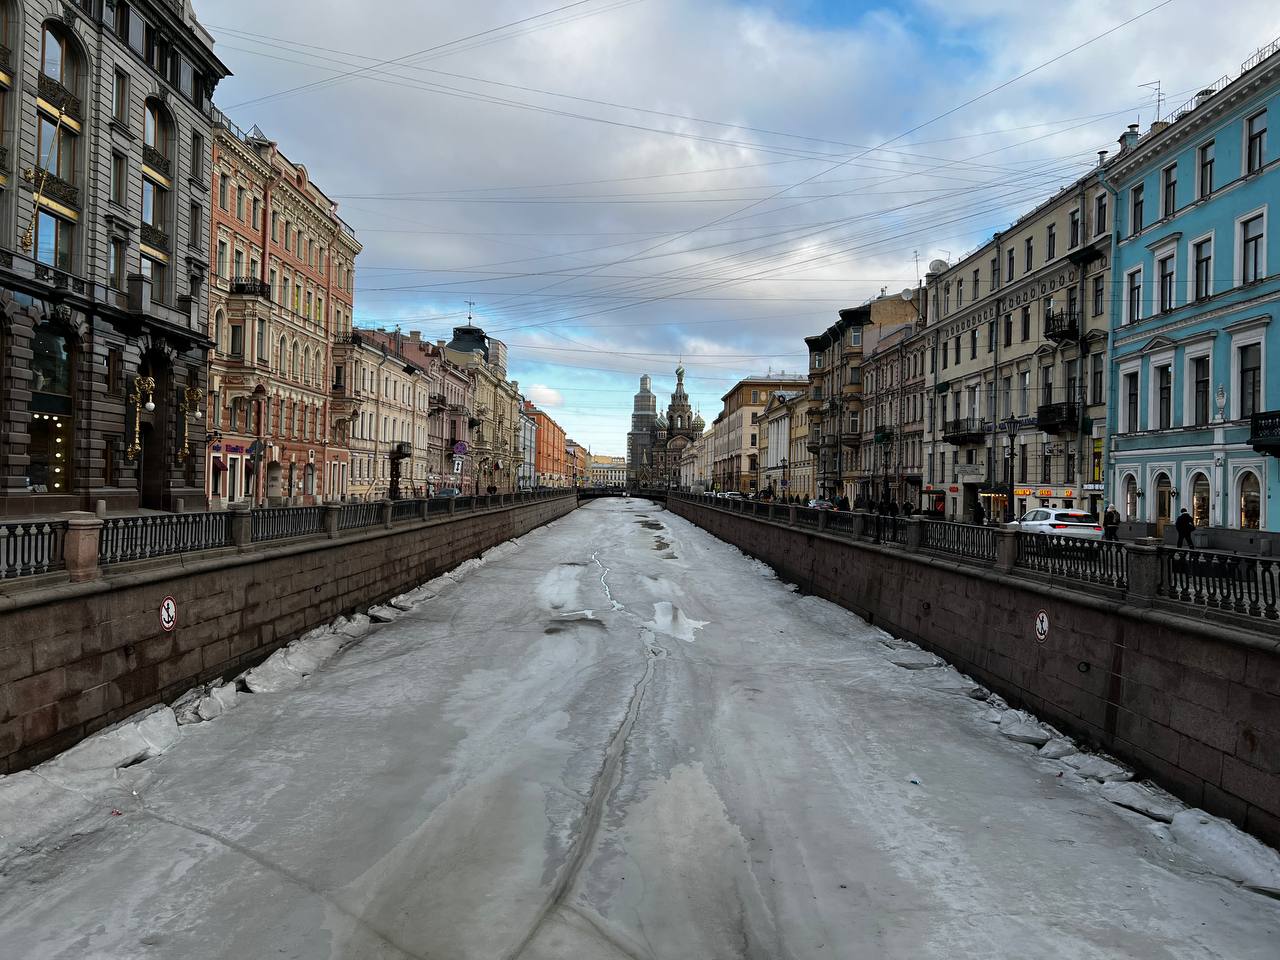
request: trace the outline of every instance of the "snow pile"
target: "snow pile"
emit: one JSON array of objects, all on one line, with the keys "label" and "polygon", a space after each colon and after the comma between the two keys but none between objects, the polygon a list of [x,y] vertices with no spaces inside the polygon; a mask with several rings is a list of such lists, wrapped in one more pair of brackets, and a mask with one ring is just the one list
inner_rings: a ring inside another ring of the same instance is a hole
[{"label": "snow pile", "polygon": [[242,675],[241,679],[248,691],[254,694],[279,692],[296,688],[306,676],[313,674],[347,642],[364,636],[371,627],[370,617],[356,613],[352,618],[338,617],[332,626],[317,628],[273,653],[261,664]]},{"label": "snow pile", "polygon": [[1193,853],[1214,872],[1240,883],[1247,888],[1274,896],[1280,896],[1280,854],[1239,830],[1228,822],[1197,809],[1186,809],[1171,816],[1171,832],[1178,843]]},{"label": "snow pile", "polygon": [[1014,741],[1032,744],[1037,747],[1041,747],[1048,743],[1053,737],[1049,730],[1028,715],[1019,710],[1007,710],[1002,714],[998,727],[999,732],[1005,737]]},{"label": "snow pile", "polygon": [[899,667],[910,670],[918,670],[937,667],[942,664],[941,660],[932,654],[922,650],[900,649],[889,653],[886,658],[889,662]]},{"label": "snow pile", "polygon": [[977,700],[984,700],[990,694],[984,687],[948,665],[932,669],[918,670],[912,674],[926,687],[937,692],[962,696]]},{"label": "snow pile", "polygon": [[1070,740],[1062,737],[1055,737],[1043,745],[1038,751],[1038,755],[1047,759],[1061,759],[1077,753],[1077,748]]},{"label": "snow pile", "polygon": [[35,768],[35,772],[51,783],[76,791],[100,781],[113,779],[117,770],[163,754],[178,742],[181,735],[173,708],[166,706],[157,706],[87,738],[72,748]]},{"label": "snow pile", "polygon": [[1124,781],[1110,781],[1102,784],[1099,791],[1102,797],[1112,803],[1135,811],[1156,820],[1171,824],[1175,816],[1186,809],[1185,805],[1163,790],[1153,784]]},{"label": "snow pile", "polygon": [[686,617],[681,609],[666,601],[659,601],[654,604],[654,619],[645,625],[654,632],[671,636],[689,643],[694,642],[696,631],[705,625],[710,621],[699,621]]},{"label": "snow pile", "polygon": [[520,545],[518,540],[512,539],[503,542],[483,552],[480,559],[485,563],[503,559],[518,550]]},{"label": "snow pile", "polygon": [[372,621],[379,623],[386,623],[391,622],[397,618],[403,611],[392,604],[390,605],[378,605],[369,608],[368,614]]},{"label": "snow pile", "polygon": [[1075,770],[1081,778],[1094,780],[1102,782],[1131,780],[1133,775],[1131,771],[1101,756],[1086,754],[1074,754],[1065,758],[1063,762]]}]

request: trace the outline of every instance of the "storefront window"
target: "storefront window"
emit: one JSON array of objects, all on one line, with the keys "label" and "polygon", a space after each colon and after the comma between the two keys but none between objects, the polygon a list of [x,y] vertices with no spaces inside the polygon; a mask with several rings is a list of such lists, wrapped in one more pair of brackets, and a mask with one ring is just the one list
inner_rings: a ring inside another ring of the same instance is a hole
[{"label": "storefront window", "polygon": [[1193,476],[1191,482],[1192,497],[1191,512],[1196,527],[1207,527],[1210,523],[1210,485],[1205,475],[1197,473]]},{"label": "storefront window", "polygon": [[1136,480],[1133,475],[1127,475],[1125,482],[1125,517],[1130,521],[1136,521],[1138,518],[1138,490]]},{"label": "storefront window", "polygon": [[72,396],[72,353],[66,337],[47,323],[35,328],[32,346],[32,393],[29,407],[31,418],[29,429],[30,440],[27,482],[30,492],[65,494],[70,490],[74,432]]},{"label": "storefront window", "polygon": [[1260,529],[1260,485],[1257,475],[1252,472],[1246,472],[1241,478],[1240,483],[1239,512],[1240,528],[1245,529]]}]

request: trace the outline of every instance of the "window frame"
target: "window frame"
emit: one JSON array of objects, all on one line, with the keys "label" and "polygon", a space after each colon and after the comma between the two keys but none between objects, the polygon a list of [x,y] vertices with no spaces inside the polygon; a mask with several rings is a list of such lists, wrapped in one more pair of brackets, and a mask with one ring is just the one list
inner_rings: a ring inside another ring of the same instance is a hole
[{"label": "window frame", "polygon": [[[1125,272],[1123,324],[1127,325],[1139,322],[1144,318],[1142,314],[1143,300],[1143,279],[1144,266],[1138,266]],[[1136,310],[1135,307],[1135,292],[1136,294]]]},{"label": "window frame", "polygon": [[[1267,264],[1267,207],[1265,205],[1236,217],[1236,239],[1234,280],[1236,286],[1241,286],[1264,279],[1269,275]],[[1255,275],[1246,269],[1247,257],[1245,228],[1256,220],[1261,220],[1261,227],[1257,238],[1258,261],[1260,261],[1260,272]]]},{"label": "window frame", "polygon": [[1197,164],[1197,199],[1206,199],[1212,194],[1215,188],[1214,182],[1216,158],[1216,138],[1204,142],[1199,145],[1196,152]]},{"label": "window frame", "polygon": [[1177,212],[1177,196],[1178,166],[1176,162],[1163,168],[1161,172],[1161,212],[1162,218],[1169,218]]},{"label": "window frame", "polygon": [[[1242,175],[1249,176],[1258,172],[1266,166],[1267,108],[1264,108],[1245,118],[1243,125],[1243,145],[1242,158],[1244,162]],[[1254,123],[1261,117],[1263,125],[1260,130],[1254,130]],[[1255,163],[1255,145],[1257,149]]]}]

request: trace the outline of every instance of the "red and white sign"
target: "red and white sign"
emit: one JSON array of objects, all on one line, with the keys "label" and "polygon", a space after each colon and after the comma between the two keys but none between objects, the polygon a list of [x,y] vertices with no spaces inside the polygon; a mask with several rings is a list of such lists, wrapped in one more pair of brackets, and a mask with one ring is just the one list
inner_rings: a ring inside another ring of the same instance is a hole
[{"label": "red and white sign", "polygon": [[1042,609],[1036,614],[1035,623],[1035,629],[1037,641],[1042,643],[1046,641],[1050,628],[1049,618],[1046,610]]},{"label": "red and white sign", "polygon": [[175,628],[177,620],[177,611],[176,602],[172,596],[166,596],[162,601],[160,605],[159,612],[160,623],[164,632],[170,632]]}]

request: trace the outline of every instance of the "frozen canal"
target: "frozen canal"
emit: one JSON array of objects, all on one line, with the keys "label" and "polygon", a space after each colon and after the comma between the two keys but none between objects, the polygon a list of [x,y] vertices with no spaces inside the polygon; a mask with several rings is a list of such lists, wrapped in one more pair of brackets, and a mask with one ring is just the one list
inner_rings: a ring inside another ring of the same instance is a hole
[{"label": "frozen canal", "polygon": [[1274,960],[1280,940],[1280,903],[1209,874],[1187,852],[1026,746],[1001,737],[983,717],[987,705],[938,687],[944,671],[903,669],[888,662],[882,635],[833,605],[797,594],[737,551],[646,501],[603,500],[576,511],[348,648],[293,692],[251,695],[220,719],[183,728],[183,739],[165,755],[122,771],[115,793],[74,830],[9,863],[0,876],[0,955],[6,960],[196,958],[449,958],[553,960],[781,958],[1217,958]]}]

